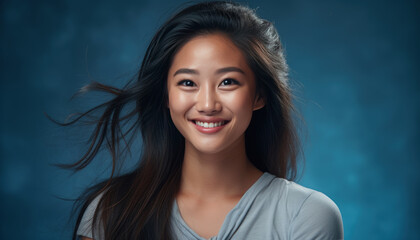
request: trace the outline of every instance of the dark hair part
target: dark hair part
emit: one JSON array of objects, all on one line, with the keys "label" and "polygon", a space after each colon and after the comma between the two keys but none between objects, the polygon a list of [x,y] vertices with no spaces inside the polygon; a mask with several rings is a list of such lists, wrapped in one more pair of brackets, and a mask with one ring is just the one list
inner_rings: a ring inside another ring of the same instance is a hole
[{"label": "dark hair part", "polygon": [[[90,84],[84,89],[104,91],[116,95],[113,99],[80,115],[70,122],[62,125],[70,125],[96,112],[101,111],[91,138],[89,148],[84,156],[77,162],[66,166],[78,170],[82,169],[90,163],[103,145],[108,147],[112,156],[113,164],[111,178],[88,190],[83,199],[84,203],[79,214],[73,238],[77,239],[76,232],[84,211],[92,200],[102,194],[93,221],[93,228],[104,228],[104,239],[171,239],[170,220],[172,205],[179,187],[184,151],[184,139],[172,122],[167,105],[167,74],[173,57],[182,46],[191,39],[199,35],[218,33],[227,35],[237,47],[242,50],[256,78],[258,96],[264,98],[265,106],[261,109],[254,111],[251,122],[246,132],[246,152],[249,159],[259,170],[293,180],[296,176],[296,160],[300,147],[292,115],[293,111],[292,98],[287,76],[288,71],[278,34],[272,23],[257,17],[253,10],[235,3],[218,1],[200,3],[183,9],[162,25],[153,38],[146,52],[136,81],[129,84],[121,90],[97,83]],[[133,134],[139,129],[143,140],[141,157],[137,168],[122,176],[114,177],[114,172],[124,150],[128,150]],[[135,108],[128,112],[122,111],[131,103],[135,103]],[[123,128],[128,122],[133,123],[127,128]],[[119,145],[125,141],[124,149]]]}]

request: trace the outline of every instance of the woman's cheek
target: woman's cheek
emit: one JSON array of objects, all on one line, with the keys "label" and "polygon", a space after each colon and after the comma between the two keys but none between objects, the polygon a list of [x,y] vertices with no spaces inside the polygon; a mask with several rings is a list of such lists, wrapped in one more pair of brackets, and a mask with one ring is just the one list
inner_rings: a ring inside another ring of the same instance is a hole
[{"label": "woman's cheek", "polygon": [[243,91],[233,94],[227,98],[225,102],[229,105],[229,107],[232,111],[237,113],[239,115],[252,115],[252,105],[253,103],[249,92],[247,91]]},{"label": "woman's cheek", "polygon": [[180,91],[176,91],[176,89],[169,97],[169,106],[171,110],[178,113],[185,112],[189,109],[189,105],[193,102],[191,98],[191,96]]},{"label": "woman's cheek", "polygon": [[191,94],[186,93],[177,89],[172,89],[169,93],[168,99],[169,101],[168,106],[170,110],[170,114],[173,122],[178,130],[183,134],[184,134],[183,128],[185,127],[187,121],[186,116],[187,113],[191,108],[193,101],[191,98]]}]

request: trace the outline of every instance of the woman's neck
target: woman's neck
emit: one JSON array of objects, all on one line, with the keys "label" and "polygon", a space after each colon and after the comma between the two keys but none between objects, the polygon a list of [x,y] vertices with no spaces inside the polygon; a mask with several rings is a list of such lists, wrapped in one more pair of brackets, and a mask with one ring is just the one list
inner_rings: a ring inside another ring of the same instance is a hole
[{"label": "woman's neck", "polygon": [[225,149],[221,152],[211,154],[199,152],[190,144],[186,142],[184,158],[182,169],[182,173],[180,189],[180,193],[202,198],[237,197],[243,195],[246,191],[262,174],[247,158],[245,148],[245,142],[243,138],[243,141],[239,141],[230,147]]}]

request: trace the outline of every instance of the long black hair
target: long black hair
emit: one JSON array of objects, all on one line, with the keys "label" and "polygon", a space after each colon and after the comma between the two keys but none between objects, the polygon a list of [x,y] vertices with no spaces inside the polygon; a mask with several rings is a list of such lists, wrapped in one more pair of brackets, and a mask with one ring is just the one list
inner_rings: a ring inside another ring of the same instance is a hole
[{"label": "long black hair", "polygon": [[[159,28],[148,46],[138,74],[137,80],[120,89],[97,83],[93,83],[83,89],[103,91],[115,95],[112,99],[76,117],[71,121],[62,125],[71,125],[95,113],[99,112],[86,154],[77,162],[64,166],[78,170],[87,166],[94,158],[103,145],[109,148],[113,162],[112,174],[109,179],[88,190],[80,199],[82,203],[73,238],[77,239],[76,232],[84,212],[91,201],[101,195],[94,217],[92,227],[103,229],[104,239],[171,239],[170,221],[172,205],[179,188],[182,164],[184,155],[184,139],[172,122],[167,104],[167,74],[174,56],[185,43],[196,36],[217,33],[221,33],[229,37],[232,41],[244,54],[250,67],[255,75],[258,95],[264,98],[265,106],[254,112],[249,126],[245,133],[247,157],[259,170],[292,180],[296,177],[296,159],[300,148],[293,117],[292,97],[288,82],[288,69],[278,34],[272,23],[258,17],[252,9],[232,2],[216,1],[199,3],[185,8],[174,15]],[[114,176],[115,169],[137,131],[142,136],[142,149],[138,167],[121,176]]]}]

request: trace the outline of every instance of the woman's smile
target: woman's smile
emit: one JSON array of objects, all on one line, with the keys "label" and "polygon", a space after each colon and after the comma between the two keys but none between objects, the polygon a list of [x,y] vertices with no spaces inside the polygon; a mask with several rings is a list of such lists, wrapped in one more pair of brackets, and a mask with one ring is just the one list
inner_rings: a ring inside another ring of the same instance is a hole
[{"label": "woman's smile", "polygon": [[218,118],[212,118],[208,119],[204,118],[198,118],[190,121],[192,122],[190,123],[194,124],[198,131],[202,132],[200,133],[210,134],[218,132],[222,129],[230,122],[229,120],[225,120]]},{"label": "woman's smile", "polygon": [[186,146],[190,146],[203,153],[214,153],[225,150],[238,141],[244,141],[244,134],[251,120],[253,111],[265,105],[262,100],[257,100],[255,82],[255,77],[240,49],[235,46],[228,37],[220,34],[210,34],[202,36],[198,36],[189,41],[176,53],[168,73],[168,107],[171,114],[172,120],[177,128],[184,137],[186,142]]}]

